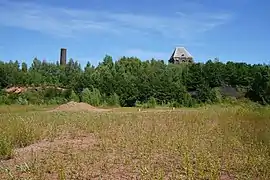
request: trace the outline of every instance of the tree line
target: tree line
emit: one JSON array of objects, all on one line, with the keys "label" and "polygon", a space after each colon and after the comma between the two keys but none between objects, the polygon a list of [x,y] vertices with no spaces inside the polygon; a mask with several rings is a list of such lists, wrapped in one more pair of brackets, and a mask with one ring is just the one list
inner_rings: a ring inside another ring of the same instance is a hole
[{"label": "tree line", "polygon": [[140,105],[153,106],[157,105],[184,106],[190,107],[198,104],[207,103],[219,103],[235,95],[226,95],[226,87],[235,90],[237,94],[235,98],[243,98],[263,104],[270,104],[270,72],[269,65],[263,64],[252,64],[231,62],[223,63],[217,60],[209,60],[205,63],[173,64],[167,64],[162,60],[153,60],[142,61],[135,57],[123,57],[114,62],[111,56],[106,55],[102,61],[95,67],[88,62],[86,66],[82,68],[78,61],[70,59],[65,66],[58,63],[49,63],[35,58],[32,62],[31,66],[28,67],[26,63],[20,63],[17,61],[4,62],[0,60],[0,88],[3,89],[13,86],[32,87],[43,87],[42,90],[30,90],[20,93],[8,93],[2,89],[0,96],[0,103],[5,104],[19,103],[20,104],[40,104],[47,103],[51,104],[55,103],[60,104],[72,100],[86,102],[93,105],[99,106],[104,104],[109,105],[132,106]]}]

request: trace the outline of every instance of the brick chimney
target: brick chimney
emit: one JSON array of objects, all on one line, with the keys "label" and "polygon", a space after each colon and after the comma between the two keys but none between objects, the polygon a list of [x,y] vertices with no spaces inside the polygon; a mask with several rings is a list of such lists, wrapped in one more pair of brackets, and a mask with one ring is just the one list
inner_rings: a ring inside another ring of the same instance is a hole
[{"label": "brick chimney", "polygon": [[60,57],[60,65],[66,65],[67,49],[63,48],[61,48]]}]

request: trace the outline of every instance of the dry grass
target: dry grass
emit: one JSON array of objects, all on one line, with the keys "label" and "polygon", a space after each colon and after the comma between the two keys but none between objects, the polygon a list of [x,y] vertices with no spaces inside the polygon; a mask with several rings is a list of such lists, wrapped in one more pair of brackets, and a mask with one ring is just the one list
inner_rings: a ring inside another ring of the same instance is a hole
[{"label": "dry grass", "polygon": [[45,111],[49,109],[51,109],[57,105],[48,105],[50,106],[42,105],[0,105],[0,114],[11,113],[22,113],[36,111]]},{"label": "dry grass", "polygon": [[240,107],[226,108],[212,107],[204,109],[189,111],[162,111],[134,112],[133,110],[122,112],[118,109],[113,112],[98,113],[94,112],[63,112],[49,113],[41,111],[13,113],[5,113],[0,115],[0,160],[0,179],[35,179],[39,180],[46,179],[225,179],[270,179],[270,113],[265,109],[251,109]]}]

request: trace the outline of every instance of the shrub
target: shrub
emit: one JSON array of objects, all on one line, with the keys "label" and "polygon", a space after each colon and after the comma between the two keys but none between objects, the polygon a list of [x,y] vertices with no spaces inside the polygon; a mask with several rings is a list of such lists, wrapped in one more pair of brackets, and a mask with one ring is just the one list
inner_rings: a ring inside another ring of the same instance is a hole
[{"label": "shrub", "polygon": [[43,93],[35,90],[29,90],[25,92],[20,95],[23,98],[27,100],[29,104],[43,104],[44,102],[44,100]]},{"label": "shrub", "polygon": [[5,104],[9,105],[13,103],[8,99],[7,95],[2,94],[1,96],[0,94],[0,105]]},{"label": "shrub", "polygon": [[95,88],[94,87],[92,91],[91,91],[87,88],[85,88],[82,92],[82,101],[90,104],[94,106],[98,106],[101,105],[101,100],[102,98],[99,90]]},{"label": "shrub", "polygon": [[119,106],[120,104],[119,96],[115,93],[113,94],[108,98],[107,102],[109,106]]},{"label": "shrub", "polygon": [[91,91],[88,89],[90,88],[84,88],[81,94],[81,98],[82,102],[89,103],[90,103],[91,99],[90,101]]},{"label": "shrub", "polygon": [[80,100],[79,96],[72,90],[70,95],[69,100],[72,101],[79,102]]},{"label": "shrub", "polygon": [[222,96],[220,91],[219,88],[215,88],[211,89],[209,93],[210,93],[209,97],[210,95],[210,101],[213,103],[221,103],[222,101]]},{"label": "shrub", "polygon": [[63,104],[67,102],[67,99],[66,99],[62,97],[56,97],[54,98],[53,98],[47,101],[47,104],[54,105],[59,104]]},{"label": "shrub", "polygon": [[5,159],[10,159],[12,157],[13,153],[13,149],[12,142],[11,143],[10,139],[7,138],[7,136],[2,134],[1,136],[0,134],[0,160]]},{"label": "shrub", "polygon": [[17,104],[22,105],[27,105],[28,103],[27,99],[23,98],[24,97],[19,97],[17,100]]},{"label": "shrub", "polygon": [[136,104],[137,107],[148,108],[155,108],[157,104],[156,99],[154,97],[150,97],[148,101],[146,103],[140,104],[138,101]]},{"label": "shrub", "polygon": [[[186,107],[193,107],[196,103],[194,99],[193,99],[189,93],[185,93],[183,96],[183,99],[181,104]],[[181,105],[175,105],[179,107]]]},{"label": "shrub", "polygon": [[181,107],[181,104],[178,102],[174,101],[170,103],[169,102],[169,107],[173,107],[177,108]]},{"label": "shrub", "polygon": [[100,92],[97,88],[93,88],[93,91],[91,92],[90,99],[90,104],[96,106],[102,105],[101,104],[101,96]]},{"label": "shrub", "polygon": [[155,108],[157,104],[156,99],[154,97],[150,97],[147,103],[150,109],[151,108]]}]

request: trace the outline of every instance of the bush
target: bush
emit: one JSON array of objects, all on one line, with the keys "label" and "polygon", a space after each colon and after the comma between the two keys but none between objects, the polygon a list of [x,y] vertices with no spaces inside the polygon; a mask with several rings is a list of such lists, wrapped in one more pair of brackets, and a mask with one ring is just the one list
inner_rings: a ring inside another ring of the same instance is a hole
[{"label": "bush", "polygon": [[115,93],[113,94],[108,98],[107,102],[109,106],[119,106],[120,104],[119,96]]},{"label": "bush", "polygon": [[173,107],[177,108],[182,107],[180,103],[175,101],[170,103],[169,102],[169,107]]},{"label": "bush", "polygon": [[27,105],[28,104],[28,100],[22,97],[19,97],[17,100],[17,104],[22,105]]},{"label": "bush", "polygon": [[67,101],[68,100],[62,97],[56,97],[54,98],[53,98],[47,101],[47,104],[51,105],[62,104],[66,103]]},{"label": "bush", "polygon": [[7,136],[2,134],[0,137],[0,160],[5,159],[3,160],[8,159],[10,159],[12,157],[13,153],[13,148],[11,140],[7,138]]},{"label": "bush", "polygon": [[0,94],[0,105],[7,104],[8,105],[12,104],[11,100],[8,99],[7,95],[2,94],[1,96]]},{"label": "bush", "polygon": [[79,102],[80,100],[79,96],[72,90],[70,95],[69,100],[72,101]]},{"label": "bush", "polygon": [[44,100],[43,93],[35,90],[29,90],[27,91],[20,95],[20,96],[28,101],[28,104],[43,104],[44,102]]},{"label": "bush", "polygon": [[146,103],[140,104],[140,103],[138,100],[136,103],[136,107],[149,108],[155,108],[157,104],[156,99],[154,97],[150,97],[148,101]]},{"label": "bush", "polygon": [[154,97],[150,97],[147,103],[150,109],[151,108],[155,108],[157,104],[156,99]]},{"label": "bush", "polygon": [[17,102],[18,97],[19,99],[19,95],[15,93],[11,93],[13,94],[7,94],[8,102],[11,104],[16,104]]},{"label": "bush", "polygon": [[90,88],[84,88],[81,94],[81,98],[82,102],[89,103],[90,103],[91,99],[90,100],[91,92],[89,89]]},{"label": "bush", "polygon": [[99,90],[95,88],[94,87],[92,91],[91,91],[87,88],[85,88],[82,92],[82,101],[92,105],[94,106],[98,106],[101,105],[101,100],[102,98]]},{"label": "bush", "polygon": [[227,96],[229,97],[225,97],[223,100],[224,103],[233,104],[237,104],[237,99],[235,97],[231,97]]},{"label": "bush", "polygon": [[93,88],[93,91],[91,92],[90,101],[91,99],[90,104],[96,106],[102,105],[101,104],[101,96],[100,92],[97,88]]},{"label": "bush", "polygon": [[222,101],[222,96],[219,88],[215,88],[211,89],[209,93],[210,93],[210,101],[213,103],[221,103]]},{"label": "bush", "polygon": [[65,97],[65,93],[68,91],[63,91],[59,89],[55,88],[47,88],[43,90],[44,92],[44,97],[45,101],[48,101],[54,98],[59,97],[57,98],[61,97],[63,100]]},{"label": "bush", "polygon": [[[193,107],[196,103],[196,102],[191,96],[189,93],[185,93],[183,96],[183,99],[181,104],[186,107]],[[179,106],[181,105],[177,105],[175,106]]]}]

